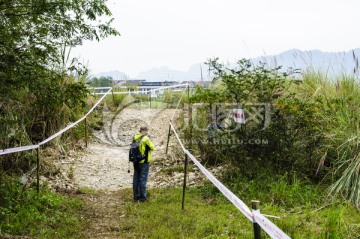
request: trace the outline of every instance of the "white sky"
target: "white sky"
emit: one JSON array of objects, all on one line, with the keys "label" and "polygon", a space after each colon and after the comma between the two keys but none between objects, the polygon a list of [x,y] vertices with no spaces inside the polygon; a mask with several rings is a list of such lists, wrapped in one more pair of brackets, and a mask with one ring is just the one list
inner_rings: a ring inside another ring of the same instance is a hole
[{"label": "white sky", "polygon": [[175,70],[187,70],[191,64],[203,62],[212,57],[219,57],[223,60],[232,62],[238,59],[260,56],[265,54],[276,54],[286,50],[296,48],[301,50],[344,51],[360,47],[360,0],[354,0],[223,0],[110,0],[108,5],[115,19],[114,26],[121,33],[121,37],[112,37],[99,42],[87,42],[82,46],[73,50],[72,55],[79,57],[92,68],[92,73],[97,73],[103,71],[120,70],[134,78],[139,73],[155,67],[167,66]]}]

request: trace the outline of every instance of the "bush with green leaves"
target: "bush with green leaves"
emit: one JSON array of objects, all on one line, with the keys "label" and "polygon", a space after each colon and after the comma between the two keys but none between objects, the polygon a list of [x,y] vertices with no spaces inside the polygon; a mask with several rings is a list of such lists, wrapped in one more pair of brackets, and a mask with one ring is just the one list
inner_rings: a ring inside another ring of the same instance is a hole
[{"label": "bush with green leaves", "polygon": [[[197,143],[197,147],[206,163],[225,162],[240,171],[250,179],[256,177],[264,169],[269,174],[280,174],[294,172],[301,177],[309,179],[314,182],[320,182],[329,187],[329,195],[341,195],[359,207],[360,203],[360,176],[359,165],[360,139],[359,124],[360,86],[357,78],[345,75],[332,79],[325,76],[311,71],[305,72],[297,78],[291,78],[286,72],[279,72],[280,68],[269,69],[263,64],[253,66],[248,60],[239,61],[237,68],[229,69],[215,61],[210,61],[215,78],[216,87],[211,89],[198,89],[192,99],[192,103],[200,102],[212,104],[219,102],[229,103],[234,102],[236,107],[242,107],[247,112],[247,107],[251,107],[251,103],[271,103],[270,122],[267,127],[249,122],[232,132],[215,131],[218,144],[203,144],[204,140],[209,138],[209,133],[205,131],[198,131],[193,127],[192,137]],[[203,125],[214,123],[210,116],[211,112],[211,107],[206,111],[200,112],[197,117],[203,117]],[[231,142],[234,138],[244,142],[239,144],[223,144],[220,142]],[[247,144],[252,139],[260,139],[261,144]]]},{"label": "bush with green leaves", "polygon": [[[16,0],[10,1],[0,1],[0,78],[2,86],[0,88],[0,145],[1,149],[26,145],[37,143],[62,128],[70,122],[78,119],[87,107],[84,101],[88,94],[86,87],[87,68],[80,64],[77,59],[70,59],[69,55],[71,48],[82,44],[84,40],[99,40],[109,36],[116,36],[120,34],[111,26],[112,20],[110,11],[106,5],[106,0],[81,0],[77,1],[65,0],[50,1],[46,0]],[[16,155],[4,156],[6,162],[14,159]]]},{"label": "bush with green leaves", "polygon": [[[215,130],[220,143],[208,145],[202,143],[203,139],[209,138],[209,131],[198,132],[194,131],[194,135],[202,152],[204,157],[211,161],[230,161],[247,171],[248,167],[256,167],[257,164],[269,164],[273,168],[281,163],[276,163],[276,151],[283,146],[279,146],[280,139],[273,137],[274,135],[285,138],[282,131],[272,125],[267,129],[264,129],[265,117],[263,114],[261,124],[248,123],[240,127],[232,121],[225,126],[222,121],[229,116],[221,116],[221,112],[212,106],[218,104],[232,103],[233,107],[246,109],[250,110],[252,106],[258,104],[271,106],[271,113],[270,117],[273,123],[278,110],[276,103],[280,98],[285,99],[290,98],[292,94],[287,90],[294,84],[298,82],[289,76],[297,71],[287,72],[281,71],[281,67],[273,68],[269,68],[264,64],[260,63],[257,65],[252,64],[249,60],[243,59],[238,62],[236,67],[230,68],[218,63],[218,59],[209,60],[208,64],[213,73],[214,78],[213,82],[215,86],[209,89],[197,89],[191,100],[192,103],[200,102],[208,104],[207,121],[210,127],[219,125],[228,129],[222,130]],[[256,145],[246,144],[251,140],[261,140],[268,139],[269,145]],[[276,116],[282,118],[277,120],[276,126],[283,126],[282,115]],[[250,166],[247,162],[250,156],[254,164]],[[227,142],[240,142],[240,144],[226,143]],[[271,140],[267,137],[271,135]],[[265,159],[264,155],[268,155]]]},{"label": "bush with green leaves", "polygon": [[83,202],[78,199],[73,199],[44,190],[37,194],[35,190],[25,188],[18,180],[11,179],[0,175],[0,237],[3,238],[10,235],[18,237],[54,238],[79,238],[82,234],[81,228],[84,228],[85,222],[80,215],[80,211],[83,207]]}]

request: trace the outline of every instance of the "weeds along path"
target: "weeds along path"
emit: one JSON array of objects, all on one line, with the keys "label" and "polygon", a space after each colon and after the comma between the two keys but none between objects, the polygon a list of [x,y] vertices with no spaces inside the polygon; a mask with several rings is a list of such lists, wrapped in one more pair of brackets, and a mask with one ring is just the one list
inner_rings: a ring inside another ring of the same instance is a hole
[{"label": "weeds along path", "polygon": [[99,239],[103,239],[128,238],[134,238],[130,233],[125,231],[122,229],[126,222],[125,214],[126,206],[129,202],[128,192],[124,192],[124,189],[119,191],[101,191],[89,192],[85,194],[78,195],[78,197],[85,201],[86,205],[83,210],[82,214],[86,219],[89,223],[85,229],[83,238]]},{"label": "weeds along path", "polygon": [[[114,191],[125,188],[130,188],[132,185],[132,167],[130,175],[128,172],[128,151],[133,135],[138,132],[139,128],[144,125],[149,128],[149,135],[155,145],[155,150],[153,154],[154,160],[163,160],[165,158],[165,152],[168,130],[168,122],[175,113],[174,121],[178,118],[181,111],[172,109],[152,109],[135,107],[131,107],[115,113],[105,109],[103,113],[104,117],[104,125],[101,130],[93,132],[94,139],[89,144],[84,156],[75,161],[72,171],[74,182],[81,188],[87,187],[88,188]],[[155,172],[152,169],[149,176],[149,186],[152,187],[156,186],[152,178]]]},{"label": "weeds along path", "polygon": [[[134,134],[138,132],[139,128],[144,125],[149,128],[149,134],[155,145],[155,150],[153,154],[154,160],[162,161],[165,157],[165,152],[168,130],[168,123],[173,115],[175,121],[179,116],[181,111],[170,109],[143,109],[134,107],[127,108],[119,112],[114,113],[105,109],[103,113],[104,117],[103,121],[104,125],[101,130],[93,132],[93,139],[89,144],[84,155],[74,162],[73,179],[80,188],[90,188],[90,190],[85,190],[86,193],[77,195],[86,203],[82,214],[89,223],[84,232],[87,238],[135,238],[131,233],[123,230],[125,217],[126,205],[132,202],[132,182],[133,168],[128,174],[128,155],[129,145]],[[152,167],[149,177],[149,187],[157,187],[154,178],[156,174],[156,170]]]}]

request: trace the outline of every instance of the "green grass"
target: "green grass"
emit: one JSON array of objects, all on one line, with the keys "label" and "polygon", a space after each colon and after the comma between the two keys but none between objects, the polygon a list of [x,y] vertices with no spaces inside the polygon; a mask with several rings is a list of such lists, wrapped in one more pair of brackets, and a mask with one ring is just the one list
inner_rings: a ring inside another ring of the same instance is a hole
[{"label": "green grass", "polygon": [[26,236],[38,238],[79,238],[83,234],[81,229],[85,226],[85,222],[81,217],[79,213],[83,206],[83,202],[77,199],[73,199],[63,195],[57,194],[44,190],[37,194],[35,190],[31,189],[23,190],[20,184],[16,182],[7,180],[2,180],[0,187],[0,237],[10,236]]},{"label": "green grass", "polygon": [[[175,165],[173,166],[165,167],[161,169],[158,173],[162,173],[170,176],[174,174],[175,173],[183,173],[184,170],[184,166],[182,165]],[[192,166],[188,167],[188,173],[191,172],[195,172],[194,167],[190,167]]]},{"label": "green grass", "polygon": [[241,214],[231,205],[220,201],[208,198],[202,198],[199,189],[192,188],[187,190],[187,195],[185,205],[185,211],[181,210],[181,197],[182,193],[181,189],[164,189],[150,190],[151,198],[148,203],[128,203],[126,210],[126,223],[122,228],[124,234],[129,234],[133,235],[137,238],[232,238],[236,237],[241,238],[252,238],[251,234],[252,226],[251,222],[243,219]]},{"label": "green grass", "polygon": [[360,120],[359,116],[360,112],[360,80],[353,76],[342,75],[332,79],[328,78],[310,71],[303,76],[303,84],[298,87],[297,91],[302,94],[304,99],[314,102],[318,111],[317,119],[320,123],[320,131],[324,139],[319,148],[323,150],[323,154],[328,156],[324,158],[325,162],[331,162],[333,167],[330,174],[336,181],[332,183],[330,188],[332,194],[338,194],[360,206],[360,173],[359,169],[360,165]]},{"label": "green grass", "polygon": [[[119,198],[119,205],[108,208],[101,208],[101,210],[111,210],[115,221],[112,225],[121,238],[247,238],[253,238],[253,231],[252,222],[246,218],[209,182],[201,186],[186,188],[185,210],[181,209],[182,188],[149,189],[150,202],[144,203],[137,203],[132,201],[132,192],[130,188],[113,195]],[[284,177],[275,177],[272,181],[261,178],[247,181],[239,177],[237,183],[228,183],[227,186],[249,206],[252,199],[261,199],[260,210],[264,214],[279,216],[280,219],[270,218],[274,223],[292,238],[322,239],[354,239],[360,237],[360,213],[352,204],[335,198],[326,199],[323,187],[311,185],[297,179],[288,180]],[[91,231],[84,230],[91,222],[88,212],[95,213],[100,217],[109,214],[96,212],[96,203],[85,206],[82,200],[76,199],[42,190],[38,196],[34,190],[23,190],[18,183],[10,182],[2,182],[0,190],[0,237],[23,236],[38,238],[91,238]],[[83,189],[82,192],[95,197],[106,192]],[[270,238],[263,232],[262,238]],[[96,223],[91,228],[97,227]]]},{"label": "green grass", "polygon": [[[126,218],[122,222],[121,228],[124,238],[253,238],[253,232],[252,223],[246,218],[210,184],[197,188],[188,188],[186,192],[185,211],[181,210],[181,200],[182,192],[181,188],[163,189],[153,189],[149,190],[151,197],[149,203],[137,203],[131,202],[131,190],[123,191],[127,194],[128,202],[126,208]],[[287,197],[292,199],[284,200],[293,202],[292,207],[274,203],[269,195],[267,201],[264,197],[260,207],[263,214],[280,216],[280,219],[270,218],[273,222],[293,239],[298,238],[317,239],[321,238],[328,239],[342,238],[349,239],[360,238],[360,213],[349,203],[331,202],[318,200],[318,197],[323,198],[321,191],[310,190],[307,203],[303,201],[301,193],[291,194],[291,189],[281,189],[287,193]],[[303,194],[310,189],[300,183],[297,187]],[[250,199],[244,199],[245,204],[250,205]],[[263,232],[263,238],[270,238]],[[274,185],[268,188],[275,188]],[[281,186],[286,188],[289,186]]]},{"label": "green grass", "polygon": [[148,108],[155,109],[165,109],[169,108],[169,104],[164,102],[159,101],[155,101],[155,99],[153,99],[150,104],[150,101],[142,101],[144,102],[134,104],[133,107],[141,109],[150,109]]}]

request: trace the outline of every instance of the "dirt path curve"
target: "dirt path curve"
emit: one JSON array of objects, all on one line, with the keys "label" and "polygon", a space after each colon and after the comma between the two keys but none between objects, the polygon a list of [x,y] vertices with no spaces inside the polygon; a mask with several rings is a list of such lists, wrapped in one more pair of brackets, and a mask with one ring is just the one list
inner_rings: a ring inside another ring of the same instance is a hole
[{"label": "dirt path curve", "polygon": [[[93,139],[88,145],[88,147],[80,158],[74,160],[72,172],[74,184],[82,188],[91,188],[85,194],[76,195],[85,202],[85,207],[82,213],[83,216],[89,223],[85,230],[86,238],[99,238],[104,239],[111,238],[134,238],[134,236],[129,234],[124,228],[126,207],[132,202],[132,182],[133,170],[128,174],[128,151],[133,135],[138,132],[140,126],[147,126],[149,129],[149,135],[155,145],[155,150],[153,153],[153,159],[157,162],[158,166],[151,166],[148,187],[157,187],[163,185],[164,180],[156,182],[157,172],[162,168],[161,163],[165,158],[165,151],[168,132],[168,125],[170,120],[174,114],[174,123],[180,115],[181,110],[167,109],[146,109],[138,107],[125,108],[121,112],[114,113],[104,109],[103,114],[103,118],[104,126],[102,130],[93,132]],[[175,142],[173,136],[171,142]]]},{"label": "dirt path curve", "polygon": [[[128,172],[129,167],[128,160],[128,151],[133,135],[138,132],[139,128],[144,125],[149,128],[149,135],[155,145],[155,149],[153,156],[153,160],[163,160],[165,157],[165,152],[168,129],[168,122],[175,113],[174,121],[178,116],[180,111],[172,109],[149,109],[127,108],[118,113],[113,113],[104,111],[104,126],[102,130],[93,133],[95,140],[89,144],[88,148],[84,156],[75,161],[73,168],[73,175],[74,183],[80,186],[80,188],[88,188],[115,191],[121,189],[132,187],[132,167],[130,175]],[[149,187],[156,186],[152,178],[156,171],[151,169],[149,177]]]},{"label": "dirt path curve", "polygon": [[77,196],[85,201],[86,205],[82,213],[84,217],[89,223],[85,230],[85,234],[84,238],[99,239],[134,238],[130,235],[124,235],[122,228],[125,218],[124,212],[126,211],[125,206],[128,202],[125,200],[128,200],[122,191],[99,191],[80,195]]}]

